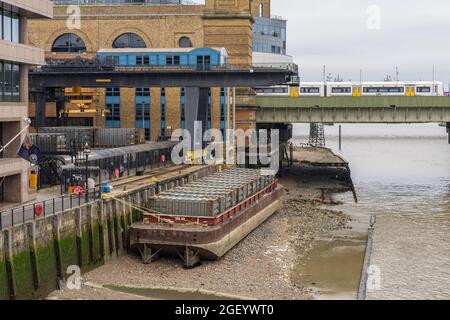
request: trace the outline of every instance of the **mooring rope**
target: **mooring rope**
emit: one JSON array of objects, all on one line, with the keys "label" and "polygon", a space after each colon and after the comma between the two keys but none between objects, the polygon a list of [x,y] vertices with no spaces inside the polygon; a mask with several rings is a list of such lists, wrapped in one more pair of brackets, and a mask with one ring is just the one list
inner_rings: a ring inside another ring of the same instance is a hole
[{"label": "mooring rope", "polygon": [[[161,218],[161,215],[165,215],[163,213],[144,207],[139,206],[127,201],[113,197],[109,198],[112,199],[122,203],[131,207],[147,215],[149,215],[155,218],[159,221],[174,225],[174,221],[167,219]],[[192,221],[183,225],[195,225],[203,227],[207,226],[206,225],[199,222],[192,222]]]}]

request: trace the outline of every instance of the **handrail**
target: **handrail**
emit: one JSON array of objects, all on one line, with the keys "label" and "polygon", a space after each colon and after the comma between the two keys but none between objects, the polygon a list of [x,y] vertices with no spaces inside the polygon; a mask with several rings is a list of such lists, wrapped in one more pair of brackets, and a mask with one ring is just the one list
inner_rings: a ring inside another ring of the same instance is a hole
[{"label": "handrail", "polygon": [[[101,198],[101,187],[92,189],[86,193],[77,195],[73,194],[64,195],[41,201],[36,201],[32,203],[4,210],[0,212],[0,231],[8,227],[12,227],[45,218],[49,216],[54,216],[68,210],[95,202]],[[5,225],[5,219],[9,218],[11,222]]]}]

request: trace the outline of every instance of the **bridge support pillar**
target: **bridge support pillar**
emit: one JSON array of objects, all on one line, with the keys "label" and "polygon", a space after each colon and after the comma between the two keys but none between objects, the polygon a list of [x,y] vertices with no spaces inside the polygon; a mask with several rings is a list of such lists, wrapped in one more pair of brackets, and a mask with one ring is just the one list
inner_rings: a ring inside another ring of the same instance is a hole
[{"label": "bridge support pillar", "polygon": [[[192,142],[192,150],[201,150],[204,146],[203,142],[197,142],[193,141],[195,136],[199,136],[202,141],[203,141],[203,133],[208,130],[208,110],[209,88],[197,87],[185,87],[185,129],[187,129],[191,135]],[[195,124],[196,122],[200,122],[201,126],[196,128]],[[200,129],[202,130],[200,133]]]},{"label": "bridge support pillar", "polygon": [[449,145],[450,143],[450,122],[448,122],[447,125],[448,140]]},{"label": "bridge support pillar", "polygon": [[47,95],[45,90],[37,92],[36,93],[36,113],[35,117],[36,121],[35,127],[37,128],[44,127],[46,122],[46,101]]}]

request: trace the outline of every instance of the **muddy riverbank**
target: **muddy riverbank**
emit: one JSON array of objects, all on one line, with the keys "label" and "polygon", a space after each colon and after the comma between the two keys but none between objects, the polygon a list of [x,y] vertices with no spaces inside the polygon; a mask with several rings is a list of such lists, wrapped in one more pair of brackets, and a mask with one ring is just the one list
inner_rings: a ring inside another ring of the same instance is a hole
[{"label": "muddy riverbank", "polygon": [[[153,299],[176,299],[180,296],[176,288],[194,288],[182,297],[193,299],[200,298],[195,289],[227,295],[258,299],[315,299],[319,291],[308,283],[307,279],[298,276],[299,272],[298,267],[314,248],[317,240],[329,238],[337,231],[347,232],[351,222],[349,217],[339,211],[338,207],[324,208],[321,200],[324,195],[326,204],[333,205],[332,195],[336,192],[345,191],[345,186],[335,178],[336,172],[328,172],[326,176],[312,174],[313,179],[305,178],[289,174],[282,177],[280,182],[287,188],[283,209],[272,217],[240,243],[220,261],[204,262],[195,269],[187,270],[183,269],[180,261],[172,259],[161,259],[149,265],[144,265],[138,256],[131,255],[109,262],[105,265],[83,276],[83,285],[81,290],[57,291],[50,295],[50,299],[131,299],[135,297]],[[158,294],[162,288],[167,288],[163,294]]]}]

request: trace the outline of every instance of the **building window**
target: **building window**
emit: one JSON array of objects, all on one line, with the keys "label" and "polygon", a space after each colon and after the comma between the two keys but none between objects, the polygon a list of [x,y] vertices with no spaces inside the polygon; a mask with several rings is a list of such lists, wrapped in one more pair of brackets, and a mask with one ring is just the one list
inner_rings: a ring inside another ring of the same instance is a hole
[{"label": "building window", "polygon": [[185,103],[186,103],[185,96],[185,88],[181,88],[180,101],[180,120],[181,118],[180,125],[181,129],[185,129],[186,116]]},{"label": "building window", "polygon": [[106,108],[108,112],[106,116],[106,126],[112,128],[121,128],[120,119],[121,121],[120,112],[120,88],[107,88],[106,91],[105,101],[106,103]]},{"label": "building window", "polygon": [[221,88],[220,93],[220,130],[221,130],[224,141],[226,141],[227,118],[227,89],[225,88]]},{"label": "building window", "polygon": [[212,127],[212,92],[210,87],[208,90],[208,127],[206,128],[211,129]]},{"label": "building window", "polygon": [[18,64],[8,62],[0,61],[0,102],[20,102],[20,65]]},{"label": "building window", "polygon": [[263,3],[260,3],[259,6],[259,16],[262,17],[264,16],[264,7]]},{"label": "building window", "polygon": [[191,38],[185,37],[181,37],[179,41],[179,47],[182,48],[189,48],[193,47],[192,42],[190,39]]},{"label": "building window", "polygon": [[71,33],[67,33],[58,37],[53,44],[52,48],[52,52],[59,53],[81,53],[86,52],[86,46],[84,42],[78,35]]},{"label": "building window", "polygon": [[160,104],[161,110],[161,131],[162,135],[164,135],[166,127],[166,92],[165,88],[161,88]]},{"label": "building window", "polygon": [[145,42],[139,35],[132,33],[125,33],[121,35],[113,42],[112,47],[115,48],[145,48],[147,47]]},{"label": "building window", "polygon": [[150,140],[150,124],[151,126],[150,119],[150,88],[136,88],[135,99],[135,112],[136,128],[143,128],[145,131],[145,138],[147,141]]},{"label": "building window", "polygon": [[17,8],[7,4],[3,4],[3,9],[0,2],[0,35],[2,40],[18,43],[20,42],[20,17],[18,13],[18,9]]}]

